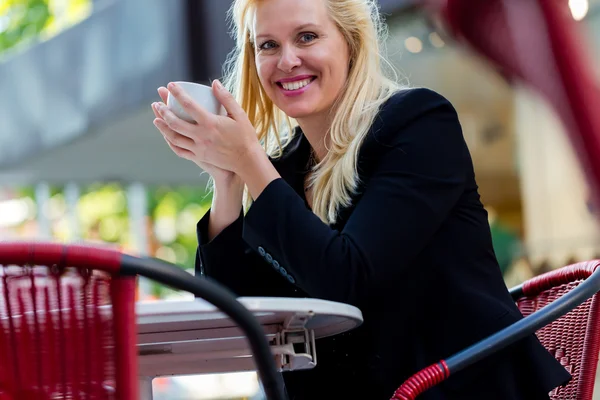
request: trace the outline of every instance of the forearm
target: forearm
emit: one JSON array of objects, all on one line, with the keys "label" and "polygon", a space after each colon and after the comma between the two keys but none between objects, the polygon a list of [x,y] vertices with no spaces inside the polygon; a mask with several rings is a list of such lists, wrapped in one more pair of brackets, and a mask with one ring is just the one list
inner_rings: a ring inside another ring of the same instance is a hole
[{"label": "forearm", "polygon": [[244,186],[243,181],[236,175],[232,180],[224,182],[216,181],[215,184],[208,227],[208,240],[211,241],[213,239],[240,216]]},{"label": "forearm", "polygon": [[275,168],[262,148],[258,145],[247,152],[244,157],[241,157],[234,176],[231,180],[223,181],[215,181],[215,187],[208,229],[208,236],[209,241],[216,237],[221,231],[235,221],[239,216],[242,206],[243,191],[245,183],[252,198],[256,199],[268,184],[274,180],[280,177],[280,175]]},{"label": "forearm", "polygon": [[287,297],[306,296],[274,270],[272,265],[267,263],[260,255],[250,250],[245,244],[242,238],[243,224],[243,216],[238,213],[238,218],[223,229],[218,236],[211,241],[207,240],[208,225],[211,218],[212,209],[200,220],[197,226],[198,249],[196,260],[196,267],[197,275],[201,274],[226,286],[238,296],[264,296]]},{"label": "forearm", "polygon": [[260,146],[248,151],[248,154],[242,159],[236,172],[236,173],[246,185],[250,196],[255,200],[269,184],[276,179],[281,177],[279,173],[273,165],[264,151]]},{"label": "forearm", "polygon": [[283,179],[277,179],[265,188],[259,199],[252,205],[244,220],[243,238],[248,245],[255,249],[261,248],[272,258],[271,267],[310,296],[355,305],[362,304],[367,295],[366,291],[372,276],[372,266],[364,252],[347,236],[328,226],[306,207],[299,195]]}]

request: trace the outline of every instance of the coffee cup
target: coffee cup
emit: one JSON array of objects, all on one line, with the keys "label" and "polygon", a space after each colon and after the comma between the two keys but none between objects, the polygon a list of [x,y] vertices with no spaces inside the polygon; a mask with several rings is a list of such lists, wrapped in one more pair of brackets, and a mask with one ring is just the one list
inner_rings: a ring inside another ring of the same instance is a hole
[{"label": "coffee cup", "polygon": [[[199,105],[210,113],[221,115],[226,115],[226,112],[224,108],[216,98],[213,93],[212,87],[192,82],[179,81],[175,83],[185,92]],[[172,112],[180,118],[189,122],[194,122],[194,119],[186,113],[181,105],[169,91],[167,102],[167,106]]]}]

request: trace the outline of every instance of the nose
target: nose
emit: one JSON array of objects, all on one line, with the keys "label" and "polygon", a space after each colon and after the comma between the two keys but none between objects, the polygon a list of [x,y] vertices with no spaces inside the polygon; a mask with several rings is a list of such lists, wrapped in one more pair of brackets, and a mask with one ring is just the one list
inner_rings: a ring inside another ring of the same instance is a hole
[{"label": "nose", "polygon": [[301,64],[301,61],[296,52],[296,49],[292,46],[282,46],[282,48],[277,66],[281,71],[288,73],[292,71],[293,69]]}]

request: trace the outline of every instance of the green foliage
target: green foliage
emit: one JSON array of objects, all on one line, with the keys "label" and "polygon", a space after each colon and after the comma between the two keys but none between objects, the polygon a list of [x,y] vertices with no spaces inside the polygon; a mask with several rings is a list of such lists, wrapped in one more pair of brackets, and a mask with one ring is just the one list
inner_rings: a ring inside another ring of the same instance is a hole
[{"label": "green foliage", "polygon": [[40,40],[45,40],[84,20],[91,14],[93,7],[92,0],[0,0],[0,55],[4,57],[18,50],[26,47]]},{"label": "green foliage", "polygon": [[0,53],[1,53],[22,43],[28,42],[37,39],[52,17],[49,5],[48,0],[3,0],[0,4]]},{"label": "green foliage", "polygon": [[[146,237],[150,257],[155,257],[175,264],[185,269],[193,269],[195,264],[195,255],[197,246],[196,225],[199,220],[209,209],[212,197],[203,187],[176,187],[161,186],[147,187],[148,221],[148,231],[140,233]],[[96,183],[80,188],[81,193],[76,209],[80,237],[87,242],[111,243],[126,252],[137,254],[137,250],[132,243],[129,212],[126,187],[116,183]],[[50,200],[48,205],[47,214],[51,221],[53,238],[67,242],[73,239],[73,234],[70,230],[63,187],[53,186],[50,190]],[[16,191],[20,197],[35,200],[35,189],[31,187],[22,187]],[[161,298],[172,291],[159,285],[152,285],[152,295]]]}]

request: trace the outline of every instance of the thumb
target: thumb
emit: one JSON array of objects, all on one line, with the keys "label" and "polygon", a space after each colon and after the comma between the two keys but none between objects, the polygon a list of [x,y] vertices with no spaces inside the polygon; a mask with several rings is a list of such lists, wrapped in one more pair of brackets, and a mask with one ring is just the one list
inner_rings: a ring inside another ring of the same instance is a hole
[{"label": "thumb", "polygon": [[227,112],[228,115],[235,120],[239,120],[239,118],[244,118],[245,114],[244,110],[241,107],[230,92],[227,90],[219,80],[214,80],[212,84],[213,92],[218,101],[221,103]]}]

